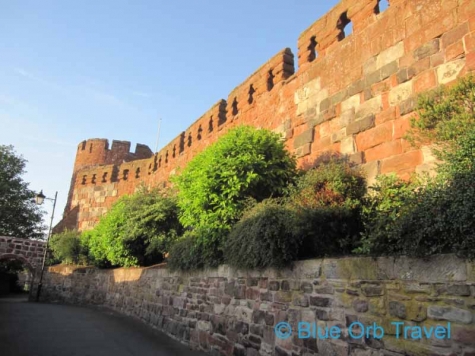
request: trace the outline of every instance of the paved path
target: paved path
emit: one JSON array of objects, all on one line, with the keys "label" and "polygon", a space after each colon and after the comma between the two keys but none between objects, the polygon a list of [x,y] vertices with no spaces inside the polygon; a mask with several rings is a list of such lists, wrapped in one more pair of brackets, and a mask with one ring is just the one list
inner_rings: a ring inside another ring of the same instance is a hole
[{"label": "paved path", "polygon": [[171,355],[200,356],[206,355],[194,351],[136,320],[105,310],[92,308],[38,303],[31,303],[15,298],[0,298],[0,356],[7,356],[146,356],[167,356]]}]

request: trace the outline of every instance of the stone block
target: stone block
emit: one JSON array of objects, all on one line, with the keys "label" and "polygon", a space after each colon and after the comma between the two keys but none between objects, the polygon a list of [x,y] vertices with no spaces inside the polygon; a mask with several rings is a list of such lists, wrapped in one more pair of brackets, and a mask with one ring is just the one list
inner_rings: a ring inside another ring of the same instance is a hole
[{"label": "stone block", "polygon": [[356,120],[372,115],[374,115],[378,113],[382,110],[382,99],[381,95],[379,95],[365,102],[358,107],[356,109]]},{"label": "stone block", "polygon": [[348,93],[347,90],[344,90],[334,95],[330,98],[331,100],[331,105],[333,106],[339,103],[340,103],[348,97]]},{"label": "stone block", "polygon": [[361,168],[362,170],[365,174],[367,181],[368,186],[372,186],[375,182],[376,181],[376,177],[381,173],[381,165],[380,161],[374,161],[362,165]]},{"label": "stone block", "polygon": [[406,307],[404,303],[397,301],[390,301],[388,305],[389,309],[389,314],[394,317],[396,317],[402,319],[406,319],[407,315],[406,311]]},{"label": "stone block", "polygon": [[409,77],[408,70],[407,68],[403,68],[398,71],[396,76],[398,84],[400,84],[404,83],[410,79]]},{"label": "stone block", "polygon": [[445,52],[446,56],[446,61],[451,61],[455,59],[460,58],[464,55],[465,51],[463,42],[464,41],[460,40],[447,47],[447,48]]},{"label": "stone block", "polygon": [[348,87],[348,96],[351,97],[363,91],[365,87],[365,83],[362,79],[352,84]]},{"label": "stone block", "polygon": [[389,103],[392,107],[410,98],[413,93],[413,85],[412,81],[408,81],[395,87],[390,91],[389,96]]},{"label": "stone block", "polygon": [[363,118],[359,120],[352,122],[347,126],[346,131],[347,136],[353,135],[366,130],[375,126],[375,117],[374,115],[370,115],[368,116]]},{"label": "stone block", "polygon": [[363,154],[364,156],[363,152],[356,152],[356,153],[348,155],[347,157],[350,163],[352,164],[359,165],[363,164],[364,161]]},{"label": "stone block", "polygon": [[378,70],[365,76],[365,87],[368,88],[372,86],[374,84],[379,83],[382,79],[382,74],[381,69]]},{"label": "stone block", "polygon": [[330,98],[326,98],[320,102],[320,112],[322,112],[329,109],[331,105],[331,100]]},{"label": "stone block", "polygon": [[444,34],[441,38],[442,46],[442,48],[446,48],[450,45],[460,40],[468,33],[469,33],[469,27],[467,21],[459,26],[445,33]]},{"label": "stone block", "polygon": [[[390,142],[392,138],[393,132],[393,122],[386,122],[360,133],[356,137],[356,143],[358,151],[365,151],[375,146]],[[387,154],[392,153],[388,151]]]},{"label": "stone block", "polygon": [[416,60],[417,61],[430,56],[438,52],[439,50],[439,40],[440,39],[436,38],[423,45],[415,50],[414,49],[413,55]]},{"label": "stone block", "polygon": [[404,55],[404,42],[402,41],[395,45],[382,51],[377,57],[376,62],[376,68],[379,69],[392,62],[395,61],[400,58]]},{"label": "stone block", "polygon": [[[369,162],[386,158],[395,155],[401,154],[403,149],[402,147],[401,140],[395,141],[388,141],[366,150],[364,151],[366,161]],[[389,140],[391,139],[389,136]]]},{"label": "stone block", "polygon": [[459,74],[462,70],[465,65],[465,58],[461,59],[455,60],[454,61],[446,63],[442,65],[437,68],[437,78],[439,84],[446,84],[456,79]]},{"label": "stone block", "polygon": [[302,146],[305,144],[313,142],[314,136],[314,130],[313,128],[305,131],[296,137],[294,141],[294,148],[297,148]]},{"label": "stone block", "polygon": [[354,154],[356,151],[356,145],[355,140],[353,136],[347,136],[341,140],[340,151],[343,154]]},{"label": "stone block", "polygon": [[415,97],[411,97],[401,102],[399,106],[399,111],[401,116],[408,114],[414,111],[416,107],[417,103],[417,99]]},{"label": "stone block", "polygon": [[310,296],[310,300],[309,298],[310,304],[312,306],[323,307],[327,307],[331,306],[332,300],[331,298],[322,297],[316,296]]},{"label": "stone block", "polygon": [[465,324],[470,324],[472,321],[472,313],[466,310],[461,309],[453,307],[429,306],[428,309],[428,317],[435,320],[445,320]]},{"label": "stone block", "polygon": [[381,79],[383,80],[389,78],[389,77],[397,72],[399,67],[398,62],[399,61],[394,61],[386,65],[381,68]]},{"label": "stone block", "polygon": [[400,259],[396,260],[392,266],[393,278],[410,281],[417,281],[417,283],[428,286],[427,283],[444,282],[448,281],[457,282],[457,281],[464,282],[467,280],[467,271],[465,261],[453,255],[442,255],[432,257],[426,260],[412,258]]},{"label": "stone block", "polygon": [[313,292],[313,285],[311,283],[307,282],[302,282],[300,287],[301,291],[305,293],[310,294]]},{"label": "stone block", "polygon": [[384,295],[384,291],[381,285],[366,285],[362,287],[362,291],[363,293],[366,297],[371,297],[380,296]]},{"label": "stone block", "polygon": [[332,143],[340,142],[340,141],[346,137],[346,128],[342,128],[344,129],[341,129],[331,135],[331,139]]},{"label": "stone block", "polygon": [[309,305],[309,301],[308,296],[304,295],[306,294],[294,293],[293,295],[292,304],[296,306],[304,307],[308,307]]},{"label": "stone block", "polygon": [[424,305],[417,303],[412,303],[408,305],[407,312],[407,319],[417,322],[422,322],[426,320],[427,318],[427,309]]},{"label": "stone block", "polygon": [[363,65],[363,74],[366,75],[367,75],[374,72],[377,68],[377,61],[376,57],[370,57]]},{"label": "stone block", "polygon": [[350,97],[341,103],[341,110],[342,112],[348,114],[346,115],[350,115],[351,110],[359,106],[360,104],[360,96],[361,95],[357,94]]},{"label": "stone block", "polygon": [[431,69],[425,71],[420,74],[415,78],[414,79],[414,91],[415,93],[419,93],[431,90],[437,86],[437,81],[435,71]]},{"label": "stone block", "polygon": [[464,296],[469,296],[471,295],[471,291],[469,286],[465,284],[454,284],[447,286],[445,289],[445,293],[449,295]]},{"label": "stone block", "polygon": [[356,299],[353,303],[353,307],[356,312],[360,313],[364,313],[368,311],[369,307],[368,302],[365,300]]},{"label": "stone block", "polygon": [[302,146],[296,149],[295,153],[298,159],[299,158],[300,158],[310,154],[311,152],[311,144],[309,143],[307,143]]}]

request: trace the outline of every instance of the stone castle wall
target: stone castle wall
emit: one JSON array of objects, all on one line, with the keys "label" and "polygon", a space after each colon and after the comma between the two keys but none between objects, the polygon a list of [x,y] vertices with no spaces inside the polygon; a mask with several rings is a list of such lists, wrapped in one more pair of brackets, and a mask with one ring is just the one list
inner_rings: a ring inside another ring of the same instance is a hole
[{"label": "stone castle wall", "polygon": [[[335,151],[348,156],[365,170],[370,181],[378,174],[392,172],[404,177],[415,171],[428,171],[435,164],[429,148],[413,149],[403,137],[409,126],[418,94],[443,84],[447,84],[475,69],[475,2],[471,0],[391,0],[388,10],[380,13],[378,0],[342,0],[338,5],[304,31],[298,39],[298,71],[294,66],[294,56],[288,48],[278,53],[229,94],[227,100],[220,100],[188,128],[157,153],[153,154],[147,147],[140,146],[134,154],[129,154],[127,143],[122,142],[122,151],[114,155],[106,151],[107,140],[89,140],[79,144],[69,197],[65,212],[65,219],[58,228],[68,227],[83,230],[93,227],[100,217],[120,195],[133,193],[139,184],[149,185],[166,184],[170,175],[174,174],[197,154],[232,127],[244,124],[269,129],[282,134],[289,151],[297,155],[300,167],[310,166],[318,156],[327,151]],[[354,32],[345,38],[344,28],[350,21]]]},{"label": "stone castle wall", "polygon": [[[87,267],[52,266],[45,275],[42,296],[43,301],[104,306],[140,319],[147,324],[194,348],[207,351],[214,355],[255,356],[259,355],[392,356],[413,355],[422,356],[450,355],[475,356],[475,265],[446,254],[427,261],[404,258],[351,258],[299,261],[292,269],[239,272],[222,265],[219,269],[191,273],[172,273],[162,266],[143,268],[124,268],[112,270],[99,270]],[[406,338],[402,333],[397,337],[397,326],[393,322],[403,322],[404,326],[435,327],[439,326],[449,328],[451,336],[439,339],[433,334],[419,340],[415,334]],[[335,327],[341,330],[341,336],[334,339],[314,338],[300,339],[297,332],[299,322],[316,323],[321,329]],[[366,328],[375,323],[385,331],[382,337],[360,337],[359,329],[352,329],[355,339],[349,335],[349,326],[358,321]],[[292,327],[293,335],[285,340],[277,338],[273,327],[281,322],[287,322]]]}]

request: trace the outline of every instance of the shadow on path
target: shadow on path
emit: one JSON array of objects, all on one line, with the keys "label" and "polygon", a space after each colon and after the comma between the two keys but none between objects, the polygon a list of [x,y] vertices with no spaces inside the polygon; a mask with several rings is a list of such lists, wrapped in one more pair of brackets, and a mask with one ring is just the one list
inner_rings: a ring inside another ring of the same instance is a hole
[{"label": "shadow on path", "polygon": [[163,334],[150,328],[139,321],[133,319],[108,310],[96,308],[26,302],[24,298],[10,297],[0,299],[0,355],[5,356],[130,356],[167,356],[172,355],[195,356],[206,355],[203,353],[194,351]]}]

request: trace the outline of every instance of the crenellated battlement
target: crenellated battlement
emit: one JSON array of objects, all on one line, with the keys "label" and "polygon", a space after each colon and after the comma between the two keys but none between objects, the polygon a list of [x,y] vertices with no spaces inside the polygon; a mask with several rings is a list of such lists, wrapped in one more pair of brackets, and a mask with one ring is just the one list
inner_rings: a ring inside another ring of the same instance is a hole
[{"label": "crenellated battlement", "polygon": [[378,174],[393,172],[405,178],[414,172],[431,172],[436,163],[428,147],[414,148],[404,138],[414,111],[417,96],[423,92],[451,82],[475,69],[475,8],[473,0],[389,0],[389,7],[381,11],[382,0],[343,0],[309,27],[298,38],[298,72],[294,66],[294,56],[289,48],[281,50],[229,93],[227,100],[221,99],[184,131],[180,133],[158,152],[154,154],[147,146],[138,144],[134,152],[130,152],[130,141],[113,141],[110,149],[107,139],[92,139],[81,142],[78,147],[64,223],[59,228],[76,227],[82,230],[91,228],[120,196],[133,193],[139,185],[164,185],[196,155],[233,127],[245,124],[274,131],[282,136],[289,151],[296,156],[300,167],[310,167],[319,155],[331,151],[344,155],[364,170],[370,183]]},{"label": "crenellated battlement", "polygon": [[131,143],[128,141],[113,140],[111,148],[109,150],[109,140],[96,138],[83,141],[78,145],[74,167],[74,171],[87,167],[108,164],[119,164],[125,161],[130,161],[140,159],[148,158],[154,154],[147,145],[137,144],[134,152],[130,152]]}]

